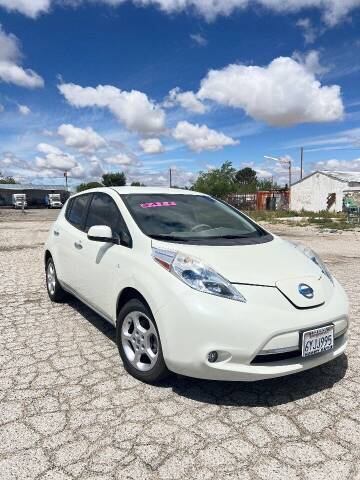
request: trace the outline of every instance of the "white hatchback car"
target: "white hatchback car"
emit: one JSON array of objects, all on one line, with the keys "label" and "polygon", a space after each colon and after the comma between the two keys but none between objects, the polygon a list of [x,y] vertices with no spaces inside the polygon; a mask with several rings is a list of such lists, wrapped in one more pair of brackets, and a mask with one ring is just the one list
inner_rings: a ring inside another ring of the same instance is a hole
[{"label": "white hatchback car", "polygon": [[347,343],[348,315],[348,301],[344,290],[315,253],[306,247],[286,241],[270,233],[234,208],[209,196],[186,190],[137,187],[95,188],[71,197],[64,206],[52,228],[45,249],[47,288],[51,301],[60,302],[66,293],[71,293],[115,326],[117,343],[123,363],[128,372],[142,381],[153,382],[162,378],[170,371],[193,377],[220,380],[251,381],[286,375],[308,369],[330,361],[344,352]]}]

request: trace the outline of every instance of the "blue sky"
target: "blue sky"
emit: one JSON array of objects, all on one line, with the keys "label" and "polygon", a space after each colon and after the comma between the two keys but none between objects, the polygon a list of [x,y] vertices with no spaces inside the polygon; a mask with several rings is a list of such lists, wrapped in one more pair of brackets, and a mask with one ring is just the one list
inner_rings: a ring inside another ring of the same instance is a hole
[{"label": "blue sky", "polygon": [[299,173],[299,147],[305,147],[305,171],[309,173],[316,168],[341,171],[360,171],[360,0],[323,0],[252,0],[233,0],[217,4],[212,0],[77,0],[0,0],[0,172],[32,183],[62,183],[64,170],[68,171],[71,184],[97,179],[103,172],[125,170],[129,180],[140,180],[148,184],[167,184],[169,167],[174,169],[175,183],[182,186],[192,181],[198,171],[218,166],[228,159],[238,168],[249,165],[256,169],[261,177],[273,176],[282,184],[287,180],[285,167],[279,162],[264,159],[264,155],[293,159],[295,181]]}]

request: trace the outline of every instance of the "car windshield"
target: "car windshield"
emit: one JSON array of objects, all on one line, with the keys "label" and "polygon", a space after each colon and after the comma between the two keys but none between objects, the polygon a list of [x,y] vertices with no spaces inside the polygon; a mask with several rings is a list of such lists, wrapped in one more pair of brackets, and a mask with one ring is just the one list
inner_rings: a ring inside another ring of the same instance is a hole
[{"label": "car windshield", "polygon": [[[267,232],[248,219],[238,211],[227,205],[211,197],[201,195],[187,194],[130,194],[122,196],[131,214],[142,231],[147,235],[153,238],[162,240],[183,242],[196,241],[203,243],[207,240],[229,240],[236,243],[243,243],[236,240],[259,239],[268,236]],[[251,241],[250,243],[259,243]]]}]

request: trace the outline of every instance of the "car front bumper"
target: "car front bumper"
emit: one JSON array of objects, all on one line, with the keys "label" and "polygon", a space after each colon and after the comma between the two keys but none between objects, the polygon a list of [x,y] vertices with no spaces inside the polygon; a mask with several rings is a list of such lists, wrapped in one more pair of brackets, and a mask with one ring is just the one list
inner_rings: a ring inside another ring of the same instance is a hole
[{"label": "car front bumper", "polygon": [[[298,309],[287,300],[276,287],[267,287],[243,285],[236,286],[248,301],[243,303],[198,292],[190,288],[181,289],[181,294],[169,296],[172,300],[154,313],[159,328],[165,361],[169,369],[176,373],[197,378],[234,381],[253,381],[282,376],[306,370],[330,361],[343,353],[347,344],[347,331],[349,322],[347,296],[336,279],[331,298],[323,306],[306,309]],[[330,324],[334,324],[335,341],[333,350],[311,357],[303,358],[299,349],[300,341],[300,331]],[[218,360],[212,364],[208,360],[208,353],[213,351],[218,352]]]}]

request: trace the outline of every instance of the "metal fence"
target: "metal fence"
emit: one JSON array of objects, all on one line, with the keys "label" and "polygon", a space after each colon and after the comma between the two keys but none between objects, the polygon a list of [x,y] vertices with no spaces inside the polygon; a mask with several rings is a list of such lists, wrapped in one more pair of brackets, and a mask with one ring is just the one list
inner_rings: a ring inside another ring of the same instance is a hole
[{"label": "metal fence", "polygon": [[264,191],[248,194],[233,194],[227,197],[227,202],[233,206],[241,210],[245,210],[249,211],[254,210],[289,210],[289,205],[290,195],[289,190],[268,191]]}]

